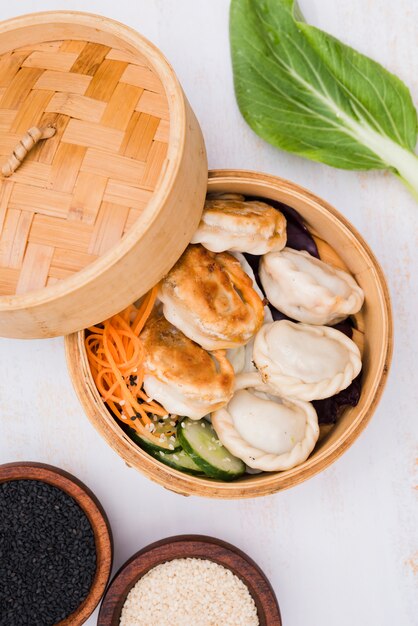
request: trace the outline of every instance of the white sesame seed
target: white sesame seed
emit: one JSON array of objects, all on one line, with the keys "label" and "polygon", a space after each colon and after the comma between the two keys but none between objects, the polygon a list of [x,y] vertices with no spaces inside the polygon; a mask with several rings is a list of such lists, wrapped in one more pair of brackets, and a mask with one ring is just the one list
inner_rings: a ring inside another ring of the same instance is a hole
[{"label": "white sesame seed", "polygon": [[169,444],[168,446],[170,450],[174,450],[175,449],[173,444]]},{"label": "white sesame seed", "polygon": [[181,427],[184,428],[185,428],[185,423],[183,422],[181,422]]},{"label": "white sesame seed", "polygon": [[120,406],[124,406],[126,403],[126,401],[124,400],[120,400],[119,404]]},{"label": "white sesame seed", "polygon": [[167,625],[176,626],[183,624],[198,626],[220,625],[225,626],[259,626],[257,610],[253,599],[246,585],[230,570],[212,561],[194,558],[171,560],[155,567],[142,577],[131,589],[123,606],[119,626],[134,626]]},{"label": "white sesame seed", "polygon": [[202,426],[200,427],[205,428],[205,424],[202,420],[201,425]]}]

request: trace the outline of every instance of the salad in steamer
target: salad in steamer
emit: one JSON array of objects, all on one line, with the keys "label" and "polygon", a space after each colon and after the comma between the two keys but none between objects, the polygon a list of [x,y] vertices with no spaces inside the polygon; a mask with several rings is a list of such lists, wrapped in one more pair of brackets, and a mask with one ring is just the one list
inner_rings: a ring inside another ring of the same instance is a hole
[{"label": "salad in steamer", "polygon": [[124,431],[142,448],[158,460],[177,470],[198,476],[230,481],[251,473],[284,471],[304,463],[316,446],[323,424],[335,424],[346,404],[357,405],[361,391],[361,342],[356,341],[355,316],[364,304],[364,293],[350,273],[321,259],[314,238],[296,211],[277,202],[234,194],[208,195],[200,223],[189,246],[168,274],[144,297],[117,315],[87,330],[85,342],[92,375],[103,400]]}]

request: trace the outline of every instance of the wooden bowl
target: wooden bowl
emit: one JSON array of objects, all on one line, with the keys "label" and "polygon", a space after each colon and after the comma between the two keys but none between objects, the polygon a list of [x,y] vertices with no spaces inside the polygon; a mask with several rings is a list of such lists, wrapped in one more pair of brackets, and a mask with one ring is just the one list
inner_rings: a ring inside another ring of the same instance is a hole
[{"label": "wooden bowl", "polygon": [[383,273],[371,250],[360,235],[341,214],[326,202],[304,189],[288,181],[261,173],[229,170],[209,172],[208,192],[233,192],[280,201],[297,210],[302,216],[311,230],[333,247],[365,292],[365,304],[358,319],[364,333],[362,391],[359,405],[347,408],[334,427],[320,439],[310,457],[302,464],[288,471],[247,476],[230,483],[190,476],[169,468],[150,456],[129,439],[104,405],[92,379],[84,346],[84,332],[66,337],[67,360],[71,378],[89,419],[105,439],[125,460],[127,464],[139,470],[153,480],[178,493],[220,498],[242,498],[266,495],[294,486],[323,470],[338,458],[357,438],[370,420],[380,398],[386,381],[392,352],[392,321],[389,294]]},{"label": "wooden bowl", "polygon": [[92,492],[80,481],[72,475],[58,468],[40,463],[19,462],[0,465],[0,483],[16,480],[35,480],[44,482],[59,488],[73,498],[86,515],[91,525],[95,539],[97,564],[95,576],[89,594],[74,612],[65,619],[59,622],[59,626],[82,626],[97,606],[105,591],[109,578],[112,566],[113,550],[112,535],[107,517],[99,502]]},{"label": "wooden bowl", "polygon": [[229,569],[245,583],[256,604],[260,626],[281,626],[282,622],[279,608],[275,594],[268,580],[262,571],[250,557],[230,544],[208,536],[192,535],[180,535],[155,542],[133,555],[120,569],[111,582],[102,602],[98,619],[98,626],[118,626],[123,605],[131,589],[143,575],[156,566],[168,561],[181,558],[197,558],[211,560]]},{"label": "wooden bowl", "polygon": [[142,295],[167,272],[186,247],[199,221],[206,189],[207,164],[203,139],[198,123],[171,67],[157,48],[132,29],[102,16],[66,11],[25,15],[0,23],[0,169],[9,159],[24,136],[27,146],[33,143],[27,131],[35,127],[56,129],[54,136],[38,141],[23,158],[21,166],[7,178],[0,177],[0,336],[21,338],[48,337],[74,332],[114,314]]}]

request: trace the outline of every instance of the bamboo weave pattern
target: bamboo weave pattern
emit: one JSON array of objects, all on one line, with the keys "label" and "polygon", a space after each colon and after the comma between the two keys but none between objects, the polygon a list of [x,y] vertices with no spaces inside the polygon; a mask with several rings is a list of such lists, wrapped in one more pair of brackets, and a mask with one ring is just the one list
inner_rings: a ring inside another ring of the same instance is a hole
[{"label": "bamboo weave pattern", "polygon": [[20,294],[52,284],[79,271],[114,246],[135,222],[152,196],[166,157],[169,126],[168,103],[160,80],[143,59],[118,49],[86,41],[67,40],[49,42],[18,49],[0,56],[0,164],[6,161],[21,138],[30,127],[53,125],[57,131],[54,137],[40,142],[31,150],[18,170],[9,179],[0,179],[0,295]]}]

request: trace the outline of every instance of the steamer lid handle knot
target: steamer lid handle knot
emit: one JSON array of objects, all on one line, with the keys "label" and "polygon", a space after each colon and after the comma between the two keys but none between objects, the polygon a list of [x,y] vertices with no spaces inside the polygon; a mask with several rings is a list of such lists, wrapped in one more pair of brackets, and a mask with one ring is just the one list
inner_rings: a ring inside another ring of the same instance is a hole
[{"label": "steamer lid handle knot", "polygon": [[14,149],[12,154],[1,168],[1,172],[4,177],[8,177],[19,167],[30,150],[41,140],[50,138],[54,136],[57,130],[53,126],[49,125],[41,128],[33,127],[28,130]]}]

